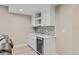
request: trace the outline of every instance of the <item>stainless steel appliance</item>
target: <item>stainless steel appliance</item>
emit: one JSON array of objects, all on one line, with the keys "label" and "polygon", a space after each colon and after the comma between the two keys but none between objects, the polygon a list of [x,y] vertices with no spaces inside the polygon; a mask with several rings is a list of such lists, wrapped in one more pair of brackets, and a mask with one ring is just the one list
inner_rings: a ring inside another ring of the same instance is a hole
[{"label": "stainless steel appliance", "polygon": [[43,54],[44,50],[44,38],[38,37],[37,38],[37,50],[39,54]]}]

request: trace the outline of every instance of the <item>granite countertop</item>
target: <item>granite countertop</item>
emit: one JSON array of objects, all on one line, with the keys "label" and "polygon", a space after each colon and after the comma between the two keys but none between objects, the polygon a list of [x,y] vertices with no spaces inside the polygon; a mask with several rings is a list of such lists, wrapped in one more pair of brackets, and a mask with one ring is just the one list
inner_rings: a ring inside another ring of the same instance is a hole
[{"label": "granite countertop", "polygon": [[54,34],[53,36],[51,35],[42,34],[38,33],[30,33],[38,37],[47,38],[56,38],[56,36]]}]

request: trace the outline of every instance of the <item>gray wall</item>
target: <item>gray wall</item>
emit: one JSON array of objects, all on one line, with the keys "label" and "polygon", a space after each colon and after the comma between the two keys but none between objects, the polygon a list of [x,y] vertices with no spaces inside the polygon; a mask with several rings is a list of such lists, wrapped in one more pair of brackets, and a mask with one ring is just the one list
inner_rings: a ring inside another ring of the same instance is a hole
[{"label": "gray wall", "polygon": [[15,45],[22,44],[26,44],[27,42],[27,38],[29,31],[30,33],[31,23],[31,18],[29,16],[19,15],[15,14],[11,14],[8,12],[8,8],[4,6],[0,6],[0,34],[7,34],[11,37],[9,38],[12,38],[13,42]]}]

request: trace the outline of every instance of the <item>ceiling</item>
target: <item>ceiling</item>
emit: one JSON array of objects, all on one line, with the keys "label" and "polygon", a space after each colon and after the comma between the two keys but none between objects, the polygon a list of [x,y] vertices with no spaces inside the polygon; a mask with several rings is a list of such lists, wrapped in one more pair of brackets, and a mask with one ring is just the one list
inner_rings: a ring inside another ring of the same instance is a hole
[{"label": "ceiling", "polygon": [[55,4],[49,5],[51,4],[8,4],[3,6],[8,6],[9,9],[8,10],[9,12],[14,13],[26,15],[32,15],[34,12],[45,9],[46,8],[50,8],[50,6],[57,6]]}]

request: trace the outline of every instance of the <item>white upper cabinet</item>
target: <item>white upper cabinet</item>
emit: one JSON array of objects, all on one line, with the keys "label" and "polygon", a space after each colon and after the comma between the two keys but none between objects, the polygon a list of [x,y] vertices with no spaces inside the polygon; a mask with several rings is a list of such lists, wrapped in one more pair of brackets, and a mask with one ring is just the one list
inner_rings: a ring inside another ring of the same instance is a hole
[{"label": "white upper cabinet", "polygon": [[43,25],[42,24],[42,15],[41,11],[39,11],[34,13],[33,12],[32,19],[32,26],[34,27]]},{"label": "white upper cabinet", "polygon": [[43,8],[38,11],[38,10],[35,12],[34,13],[32,16],[32,25],[33,27],[38,26],[55,26],[55,6],[47,5],[49,6],[44,6]]},{"label": "white upper cabinet", "polygon": [[47,8],[42,12],[43,16],[43,18],[42,19],[43,21],[42,24],[43,22],[42,26],[54,26],[55,24],[55,8],[51,6]]}]

